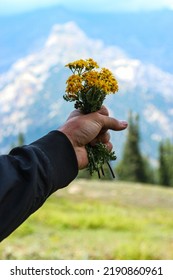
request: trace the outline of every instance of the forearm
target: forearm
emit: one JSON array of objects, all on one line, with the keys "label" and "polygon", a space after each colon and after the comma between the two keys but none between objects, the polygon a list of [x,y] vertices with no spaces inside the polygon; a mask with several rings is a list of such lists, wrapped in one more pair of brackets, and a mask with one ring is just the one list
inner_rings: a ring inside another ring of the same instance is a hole
[{"label": "forearm", "polygon": [[4,239],[44,203],[49,196],[58,189],[66,186],[76,177],[78,170],[76,156],[72,146],[70,142],[65,135],[58,131],[54,131],[27,146],[13,149],[8,156],[0,156],[0,240]]}]

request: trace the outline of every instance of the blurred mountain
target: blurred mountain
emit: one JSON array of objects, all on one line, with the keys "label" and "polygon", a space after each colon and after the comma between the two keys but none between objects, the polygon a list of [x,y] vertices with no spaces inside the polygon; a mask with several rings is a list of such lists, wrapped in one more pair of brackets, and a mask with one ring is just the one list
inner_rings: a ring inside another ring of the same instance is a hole
[{"label": "blurred mountain", "polygon": [[173,10],[164,10],[147,12],[121,13],[81,13],[68,10],[62,7],[56,6],[58,7],[48,8],[27,13],[13,16],[0,17],[0,72],[7,70],[17,59],[30,53],[33,51],[41,49],[53,25],[59,23],[60,25],[69,21],[74,21],[90,38],[103,40],[106,45],[116,45],[124,49],[130,57],[139,59],[143,61],[152,63],[166,71],[173,72],[173,64],[172,66],[173,56],[172,48],[173,44],[172,30],[173,22]]},{"label": "blurred mountain", "polygon": [[[0,59],[1,74],[0,79],[0,151],[5,153],[16,140],[18,133],[24,132],[27,144],[51,130],[56,128],[63,123],[73,108],[73,104],[65,102],[62,97],[65,90],[65,81],[71,73],[63,66],[67,63],[76,59],[91,57],[99,63],[100,67],[106,67],[113,71],[118,80],[120,89],[116,95],[109,95],[105,103],[109,109],[111,115],[121,119],[127,119],[129,110],[140,114],[141,146],[144,154],[154,160],[157,158],[157,147],[160,140],[172,136],[173,112],[173,79],[171,59],[172,54],[169,42],[173,38],[165,39],[169,32],[169,24],[173,17],[171,12],[163,11],[162,18],[164,18],[162,24],[168,27],[164,32],[163,28],[150,26],[149,22],[153,21],[153,17],[141,17],[137,14],[133,15],[141,21],[135,28],[135,19],[130,15],[123,14],[124,23],[119,15],[103,16],[101,22],[101,15],[92,15],[72,14],[60,7],[57,11],[52,10],[52,17],[49,10],[45,10],[18,17],[12,17],[11,22],[6,18],[0,19],[2,40],[0,46],[0,54],[4,59]],[[120,155],[126,132],[112,133],[113,142],[117,154]],[[155,16],[154,21],[159,15],[159,11]],[[145,31],[142,36],[141,30]],[[157,24],[161,26],[160,20]]]}]

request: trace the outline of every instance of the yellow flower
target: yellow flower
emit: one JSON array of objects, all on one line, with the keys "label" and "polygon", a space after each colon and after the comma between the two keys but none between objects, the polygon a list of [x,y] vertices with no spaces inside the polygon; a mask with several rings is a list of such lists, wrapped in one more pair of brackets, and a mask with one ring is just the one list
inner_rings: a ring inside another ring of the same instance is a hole
[{"label": "yellow flower", "polygon": [[83,87],[82,82],[82,78],[78,75],[74,74],[72,75],[67,79],[66,84],[67,84],[66,91],[69,95],[69,97],[72,96],[78,95],[76,94],[81,90],[82,90]]},{"label": "yellow flower", "polygon": [[85,60],[81,59],[79,60],[77,60],[73,62],[66,65],[66,67],[70,67],[68,68],[73,69],[75,70],[77,69],[81,69],[85,68],[86,64]]},{"label": "yellow flower", "polygon": [[90,57],[89,59],[83,60],[84,59],[77,60],[71,63],[69,63],[66,65],[64,66],[69,67],[69,68],[73,73],[77,72],[80,75],[82,72],[89,71],[95,68],[99,68],[98,64],[92,59]]},{"label": "yellow flower", "polygon": [[95,68],[99,68],[98,64],[96,64],[98,63],[94,61],[94,60],[90,58],[86,60],[87,66],[86,65],[86,70],[90,70]]},{"label": "yellow flower", "polygon": [[107,69],[106,68],[102,68],[100,72],[94,70],[87,72],[83,73],[82,76],[84,84],[84,87],[90,88],[93,87],[97,88],[99,90],[104,91],[105,94],[114,93],[117,91],[118,91],[118,84],[112,73]]},{"label": "yellow flower", "polygon": [[77,98],[78,94],[81,92],[85,94],[92,89],[96,89],[98,93],[99,90],[101,95],[102,94],[106,95],[112,93],[114,93],[118,91],[118,85],[117,81],[110,70],[105,68],[101,68],[101,70],[99,71],[94,70],[99,67],[98,64],[92,59],[90,58],[85,60],[81,59],[68,64],[66,66],[70,68],[70,70],[74,73],[67,79],[66,84],[67,84],[66,88],[66,92],[68,97],[72,97],[73,99]]},{"label": "yellow flower", "polygon": [[111,71],[105,68],[102,68],[100,74],[100,79],[104,81],[105,83],[104,87],[106,88],[105,92],[107,93],[105,94],[114,93],[118,91],[118,85],[117,81],[113,75]]},{"label": "yellow flower", "polygon": [[84,86],[85,88],[85,86],[89,87],[93,87],[95,86],[96,88],[99,80],[99,73],[97,71],[93,70],[88,72],[83,73],[82,78],[83,78]]}]

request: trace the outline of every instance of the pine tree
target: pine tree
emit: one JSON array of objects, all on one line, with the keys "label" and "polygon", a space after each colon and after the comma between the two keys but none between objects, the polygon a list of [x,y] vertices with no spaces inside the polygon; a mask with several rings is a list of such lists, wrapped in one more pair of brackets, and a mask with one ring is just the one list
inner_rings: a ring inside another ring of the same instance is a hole
[{"label": "pine tree", "polygon": [[173,186],[173,144],[168,139],[163,142],[160,143],[159,148],[159,168],[158,172],[159,176],[159,183],[162,185],[169,186]]},{"label": "pine tree", "polygon": [[25,142],[25,141],[23,133],[20,132],[18,135],[18,146],[23,146]]},{"label": "pine tree", "polygon": [[10,151],[11,150],[16,147],[23,146],[25,143],[25,139],[24,134],[20,132],[17,137],[17,143],[12,143],[10,147]]},{"label": "pine tree", "polygon": [[128,133],[124,147],[122,159],[116,169],[116,173],[120,179],[128,181],[145,182],[147,181],[147,177],[145,169],[145,164],[140,149],[140,142],[139,121],[139,116],[137,115],[133,115],[131,111],[129,114],[128,122],[129,124],[128,129]]}]

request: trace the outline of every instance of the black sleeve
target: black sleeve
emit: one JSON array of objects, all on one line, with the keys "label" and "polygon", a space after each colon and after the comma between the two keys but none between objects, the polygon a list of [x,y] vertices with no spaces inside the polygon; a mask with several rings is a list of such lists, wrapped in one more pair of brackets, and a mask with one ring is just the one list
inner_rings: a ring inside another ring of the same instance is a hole
[{"label": "black sleeve", "polygon": [[29,145],[13,149],[9,154],[0,156],[0,242],[13,231],[43,204],[50,195],[57,190],[66,186],[77,176],[78,168],[76,155],[69,139],[62,133],[58,131],[53,131],[45,136]]}]

